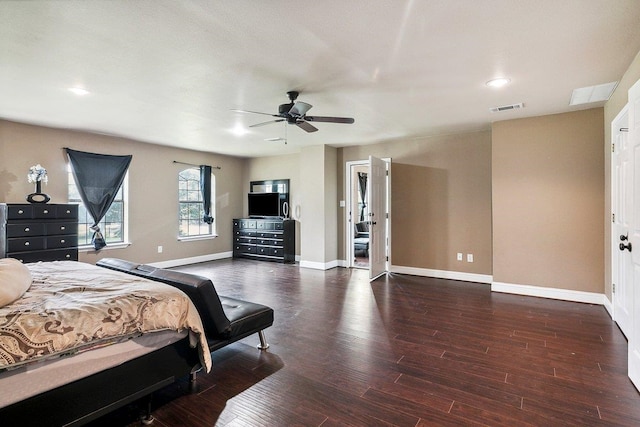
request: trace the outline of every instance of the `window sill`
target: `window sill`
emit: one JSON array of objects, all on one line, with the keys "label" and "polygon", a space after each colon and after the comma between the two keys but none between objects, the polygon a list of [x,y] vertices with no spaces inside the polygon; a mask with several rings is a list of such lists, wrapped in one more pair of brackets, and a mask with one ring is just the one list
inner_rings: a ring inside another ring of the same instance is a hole
[{"label": "window sill", "polygon": [[[113,243],[109,244],[100,250],[122,249],[126,248],[132,244],[129,242],[120,242],[118,243]],[[84,245],[78,247],[78,251],[81,252],[96,252],[95,248],[91,245]]]},{"label": "window sill", "polygon": [[186,242],[204,240],[210,240],[214,239],[219,236],[217,234],[214,234],[210,235],[197,236],[187,237],[178,237],[177,241],[182,242]]}]

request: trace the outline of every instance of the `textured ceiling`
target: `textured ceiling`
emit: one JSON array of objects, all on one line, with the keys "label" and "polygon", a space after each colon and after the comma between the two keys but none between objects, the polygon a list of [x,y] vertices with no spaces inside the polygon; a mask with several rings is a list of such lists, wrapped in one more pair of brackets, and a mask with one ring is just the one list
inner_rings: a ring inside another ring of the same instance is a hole
[{"label": "textured ceiling", "polygon": [[[341,146],[488,129],[492,121],[570,111],[598,106],[603,102],[569,107],[572,89],[619,80],[640,49],[640,0],[438,0],[208,1],[164,0],[32,1],[0,1],[0,118],[57,127],[86,130],[128,137],[143,141],[240,156],[255,156],[297,152],[302,146],[322,144]],[[297,127],[280,123],[254,128],[241,137],[230,130],[269,120],[268,116],[231,112],[234,108],[275,114],[279,104],[288,102],[286,91],[300,90],[299,100],[313,105],[308,115],[355,117],[355,125],[317,123],[318,131],[310,135]],[[491,90],[484,82],[501,75],[511,78],[510,86]],[[490,114],[490,107],[523,102],[525,109]],[[81,98],[66,90],[73,85],[87,88],[92,93]],[[263,141],[286,136],[289,143]]]}]

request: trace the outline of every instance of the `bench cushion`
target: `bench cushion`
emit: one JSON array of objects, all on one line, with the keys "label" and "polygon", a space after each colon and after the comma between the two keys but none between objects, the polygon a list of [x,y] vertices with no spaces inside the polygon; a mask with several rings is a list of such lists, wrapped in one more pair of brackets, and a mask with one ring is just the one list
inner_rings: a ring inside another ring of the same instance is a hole
[{"label": "bench cushion", "polygon": [[104,258],[97,262],[99,266],[143,277],[165,283],[178,288],[187,294],[193,302],[201,317],[211,352],[212,351],[273,325],[274,315],[273,309],[267,306],[237,299],[218,295],[211,280],[202,276],[154,267],[113,258]]}]

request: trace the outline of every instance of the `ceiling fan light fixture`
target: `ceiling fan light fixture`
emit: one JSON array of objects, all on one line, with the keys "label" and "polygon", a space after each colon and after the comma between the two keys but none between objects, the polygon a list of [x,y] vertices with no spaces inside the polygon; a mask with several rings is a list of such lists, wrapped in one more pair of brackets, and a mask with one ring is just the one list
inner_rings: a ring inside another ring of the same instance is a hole
[{"label": "ceiling fan light fixture", "polygon": [[508,78],[502,77],[501,78],[497,78],[487,81],[486,84],[488,87],[495,88],[500,88],[506,86],[512,81]]}]

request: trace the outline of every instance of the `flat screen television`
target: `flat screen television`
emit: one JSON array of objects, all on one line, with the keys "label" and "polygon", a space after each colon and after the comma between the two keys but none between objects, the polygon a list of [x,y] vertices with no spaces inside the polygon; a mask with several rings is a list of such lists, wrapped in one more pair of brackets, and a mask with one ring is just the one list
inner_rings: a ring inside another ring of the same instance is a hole
[{"label": "flat screen television", "polygon": [[280,194],[275,192],[270,192],[268,193],[248,193],[248,215],[251,217],[281,217],[280,208]]}]

